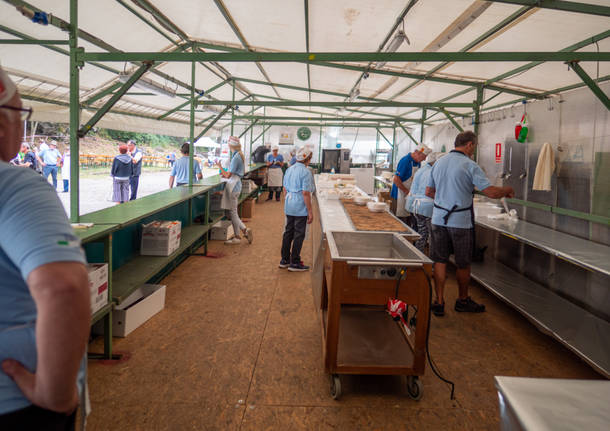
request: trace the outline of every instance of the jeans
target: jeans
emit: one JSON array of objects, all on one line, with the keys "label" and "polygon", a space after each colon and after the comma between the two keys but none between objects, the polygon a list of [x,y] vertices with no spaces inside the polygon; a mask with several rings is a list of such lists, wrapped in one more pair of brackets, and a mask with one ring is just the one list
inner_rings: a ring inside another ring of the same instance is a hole
[{"label": "jeans", "polygon": [[225,214],[227,218],[231,220],[233,226],[235,237],[240,238],[242,230],[246,229],[246,227],[243,223],[239,217],[237,207],[236,207],[229,210],[225,210]]},{"label": "jeans", "polygon": [[76,411],[68,415],[51,411],[32,405],[29,407],[5,414],[0,416],[0,429],[5,430],[26,430],[49,431],[73,431],[75,428],[75,423]]},{"label": "jeans", "polygon": [[282,187],[269,187],[269,195],[267,200],[272,200],[273,198],[274,190],[275,192],[276,200],[278,201],[281,199]]},{"label": "jeans", "polygon": [[307,216],[292,216],[286,215],[286,225],[284,233],[281,252],[282,260],[291,264],[298,264],[302,261],[300,255],[306,232],[307,220]]},{"label": "jeans", "polygon": [[55,189],[57,188],[57,179],[58,169],[57,165],[47,165],[43,167],[43,176],[47,181],[48,179],[49,174],[51,174],[52,178],[52,182]]},{"label": "jeans", "polygon": [[63,179],[63,192],[68,192],[69,190],[69,180],[67,179]]},{"label": "jeans", "polygon": [[139,182],[139,176],[132,176],[130,177],[130,181],[131,193],[130,200],[134,200],[137,198],[137,194]]}]

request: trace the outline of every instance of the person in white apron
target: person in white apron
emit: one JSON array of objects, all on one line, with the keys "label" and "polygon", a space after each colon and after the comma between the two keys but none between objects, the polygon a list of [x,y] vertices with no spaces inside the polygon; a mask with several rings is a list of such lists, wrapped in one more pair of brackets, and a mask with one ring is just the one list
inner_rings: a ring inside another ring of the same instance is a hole
[{"label": "person in white apron", "polygon": [[56,194],[41,177],[28,169],[15,169],[7,163],[19,152],[24,117],[30,110],[23,108],[15,85],[0,67],[0,207],[0,304],[0,430],[74,430],[78,393],[83,392],[86,363],[86,348],[90,330],[91,307],[85,255]]},{"label": "person in white apron", "polygon": [[221,204],[221,208],[225,210],[226,217],[232,221],[235,237],[225,242],[225,244],[230,245],[240,244],[242,233],[251,245],[253,238],[252,230],[245,226],[239,217],[238,210],[238,202],[242,187],[241,180],[245,173],[245,160],[238,137],[231,136],[228,141],[231,152],[230,165],[228,170],[225,170],[219,161],[217,164],[225,181],[225,188],[222,197]]},{"label": "person in white apron", "polygon": [[391,192],[391,196],[396,204],[396,217],[407,217],[408,213],[405,209],[405,200],[410,188],[413,171],[413,167],[420,167],[420,163],[425,160],[428,154],[432,152],[430,148],[422,144],[414,151],[409,153],[400,160],[397,166],[397,169],[393,178],[393,184]]},{"label": "person in white apron", "polygon": [[283,173],[282,168],[284,164],[284,158],[279,152],[279,146],[273,145],[271,153],[267,155],[268,177],[268,181],[269,195],[266,201],[272,201],[274,192],[275,192],[275,197],[278,202],[281,200],[281,196],[283,184]]},{"label": "person in white apron", "polygon": [[425,195],[426,186],[432,169],[432,164],[446,153],[435,152],[430,154],[426,159],[426,163],[414,174],[409,194],[406,199],[405,210],[414,215],[416,221],[417,231],[420,237],[414,244],[419,250],[425,253],[425,249],[428,242],[434,200]]}]

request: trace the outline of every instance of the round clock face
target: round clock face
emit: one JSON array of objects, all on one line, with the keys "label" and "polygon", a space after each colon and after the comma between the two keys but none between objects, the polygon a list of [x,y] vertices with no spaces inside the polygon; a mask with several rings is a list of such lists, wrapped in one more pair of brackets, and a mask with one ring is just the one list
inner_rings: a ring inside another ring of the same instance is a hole
[{"label": "round clock face", "polygon": [[302,127],[297,130],[297,135],[299,139],[304,141],[309,139],[311,136],[311,131],[309,128],[305,127]]}]

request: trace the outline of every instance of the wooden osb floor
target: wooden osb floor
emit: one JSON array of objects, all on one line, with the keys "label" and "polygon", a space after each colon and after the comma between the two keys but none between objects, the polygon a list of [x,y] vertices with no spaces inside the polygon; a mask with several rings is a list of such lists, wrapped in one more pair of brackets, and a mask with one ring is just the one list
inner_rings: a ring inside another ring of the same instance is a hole
[{"label": "wooden osb floor", "polygon": [[[90,361],[89,375],[92,410],[88,423],[88,430],[425,430],[498,429],[499,416],[493,379],[495,375],[592,379],[601,378],[579,359],[556,342],[538,331],[516,312],[479,287],[473,287],[472,295],[487,305],[488,311],[480,315],[461,315],[449,310],[444,318],[432,318],[431,349],[434,360],[445,375],[456,382],[456,401],[449,400],[449,388],[426,369],[423,400],[417,402],[407,398],[401,377],[342,376],[344,395],[339,402],[329,397],[329,381],[323,370],[320,328],[314,308],[308,273],[294,274],[277,268],[283,224],[282,203],[267,202],[256,204],[254,219],[247,224],[254,229],[254,243],[230,246],[213,241],[210,249],[218,258],[191,257],[164,280],[167,287],[166,308],[124,340],[115,338],[114,350],[130,353],[127,361],[111,364]],[[451,279],[448,286],[448,304],[456,298],[455,282]],[[306,241],[303,256],[306,263],[311,261],[311,245]],[[98,338],[90,348],[99,352],[102,344]]]}]

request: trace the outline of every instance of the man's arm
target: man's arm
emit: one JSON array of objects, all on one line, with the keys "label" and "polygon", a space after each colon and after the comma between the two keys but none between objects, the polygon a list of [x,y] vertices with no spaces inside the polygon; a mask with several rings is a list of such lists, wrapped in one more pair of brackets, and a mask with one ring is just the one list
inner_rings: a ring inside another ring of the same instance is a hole
[{"label": "man's arm", "polygon": [[425,193],[427,197],[429,197],[433,199],[435,198],[435,188],[427,186],[426,189]]},{"label": "man's arm", "polygon": [[36,325],[37,367],[36,373],[32,374],[15,360],[7,360],[2,363],[3,371],[13,379],[27,398],[35,405],[58,412],[71,412],[78,403],[77,389],[75,384],[80,363],[84,355],[89,334],[91,314],[88,277],[84,264],[76,262],[57,262],[43,265],[33,270],[26,280],[37,308],[38,314]]},{"label": "man's arm", "polygon": [[311,199],[311,192],[307,191],[303,191],[302,193],[307,210],[308,213],[307,218],[307,224],[311,224],[313,221],[313,215]]},{"label": "man's arm", "polygon": [[170,174],[169,181],[169,188],[171,189],[173,187],[174,183],[174,179],[175,177],[171,175]]},{"label": "man's arm", "polygon": [[514,190],[510,187],[502,187],[490,186],[481,191],[487,197],[494,199],[498,199],[503,197],[507,197],[511,198],[514,197]]},{"label": "man's arm", "polygon": [[400,189],[403,193],[407,194],[409,193],[409,189],[405,186],[404,186],[403,182],[398,175],[394,175],[393,180],[393,184],[395,184],[399,190]]},{"label": "man's arm", "polygon": [[201,178],[203,177],[201,172],[199,173],[197,173],[196,178],[199,180],[203,179]]},{"label": "man's arm", "polygon": [[132,163],[137,164],[142,158],[142,153],[140,152],[136,152],[134,157],[133,155],[132,158]]}]

